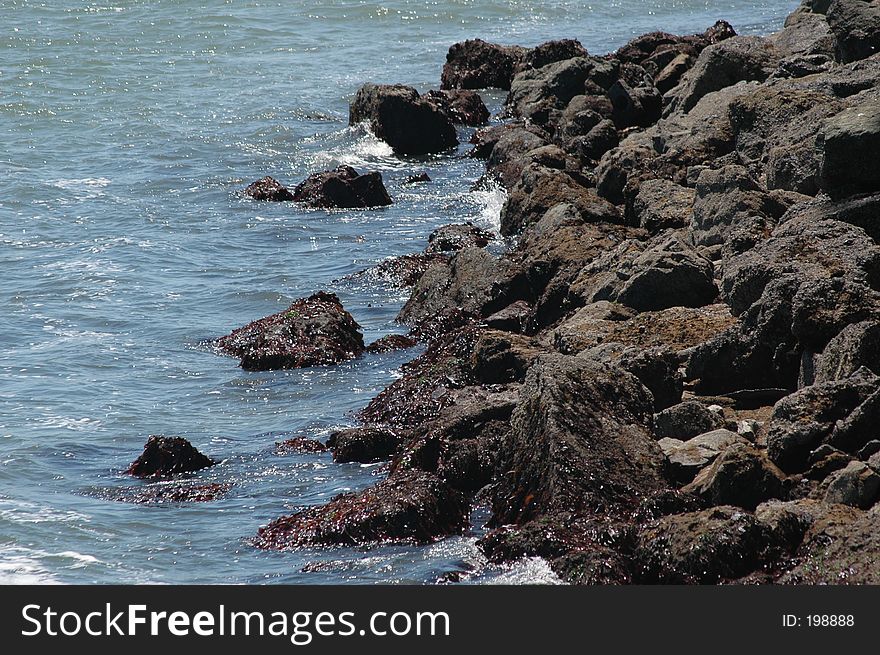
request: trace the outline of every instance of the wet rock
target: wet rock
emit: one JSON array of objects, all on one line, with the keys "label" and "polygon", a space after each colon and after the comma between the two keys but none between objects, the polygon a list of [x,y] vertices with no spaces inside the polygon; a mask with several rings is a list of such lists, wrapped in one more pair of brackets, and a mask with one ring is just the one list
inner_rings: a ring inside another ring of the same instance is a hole
[{"label": "wet rock", "polygon": [[401,85],[384,85],[366,84],[360,89],[351,105],[349,121],[351,125],[367,121],[376,136],[385,141],[397,152],[404,155],[421,155],[446,151],[459,145],[455,129],[449,117],[429,101],[421,97],[415,89]]},{"label": "wet rock", "polygon": [[570,59],[577,57],[584,57],[588,56],[588,52],[579,41],[572,39],[562,39],[543,43],[529,50],[525,56],[523,64],[524,68],[539,68],[553,63]]},{"label": "wet rock", "polygon": [[876,391],[880,379],[867,371],[861,371],[855,375],[844,380],[823,383],[804,388],[779,401],[774,407],[768,430],[767,442],[770,459],[786,472],[795,473],[806,469],[810,452],[831,436],[838,422],[846,418]]},{"label": "wet rock", "polygon": [[722,506],[707,510],[669,516],[648,523],[640,531],[634,557],[637,574],[634,581],[639,583],[680,584],[713,584],[725,580],[739,578],[758,569],[775,555],[775,549],[780,545],[769,528],[758,522],[754,516],[736,507]]},{"label": "wet rock", "polygon": [[290,516],[277,519],[259,530],[253,542],[256,547],[269,550],[287,550],[307,546],[351,546],[378,543],[398,543],[403,542],[426,543],[441,537],[460,532],[467,523],[467,504],[462,496],[433,475],[417,471],[407,471],[394,476],[360,492],[339,495],[325,505],[305,509]]},{"label": "wet rock", "polygon": [[[692,481],[696,475],[710,464],[722,453],[735,444],[746,444],[745,440],[735,433],[725,429],[718,429],[697,436],[680,443],[671,443],[681,441],[666,438],[664,451],[668,460],[670,474],[675,481],[683,484]],[[686,492],[695,492],[690,487]]]},{"label": "wet rock", "polygon": [[[876,154],[880,149],[880,103],[866,103],[845,110],[825,122],[820,143],[821,153],[821,186],[833,194],[850,195],[855,192],[880,190],[880,172],[876,163]],[[880,46],[880,4],[877,4],[877,41]]]},{"label": "wet rock", "polygon": [[[470,140],[474,146],[467,156],[480,159],[488,159],[499,142],[506,136],[513,133],[518,134],[517,138],[507,140],[500,150],[496,153],[495,166],[502,164],[505,160],[515,159],[530,151],[540,147],[548,143],[546,133],[539,128],[520,122],[512,122],[476,130]],[[487,164],[488,169],[493,167]]]},{"label": "wet rock", "polygon": [[169,437],[153,435],[148,438],[143,451],[131,464],[125,473],[140,478],[158,478],[193,472],[215,465],[216,461],[204,455],[191,445],[189,441],[181,437]]},{"label": "wet rock", "polygon": [[471,367],[477,379],[483,384],[496,384],[516,381],[522,382],[528,369],[542,351],[534,341],[524,336],[490,330],[482,332],[476,342],[470,358]]},{"label": "wet rock", "polygon": [[880,452],[880,440],[875,439],[868,442],[858,453],[858,458],[861,460],[867,460],[875,454]]},{"label": "wet rock", "polygon": [[489,112],[479,95],[474,91],[458,89],[452,90],[430,91],[423,96],[428,102],[433,104],[448,116],[453,123],[477,127],[487,124],[490,116]]},{"label": "wet rock", "polygon": [[658,179],[642,182],[631,206],[627,206],[627,219],[630,224],[637,225],[653,233],[672,228],[679,228],[690,225],[696,194],[695,190],[684,187],[667,180]]},{"label": "wet rock", "polygon": [[816,383],[845,379],[864,365],[875,374],[880,375],[880,322],[871,320],[852,324],[846,327],[830,341],[818,359],[815,378]]},{"label": "wet rock", "polygon": [[681,401],[683,390],[683,378],[680,372],[680,359],[676,353],[663,347],[646,349],[631,347],[625,347],[621,344],[612,342],[583,351],[577,356],[617,366],[635,376],[652,393],[654,410],[658,412]]},{"label": "wet rock", "polygon": [[851,62],[866,58],[878,52],[880,48],[880,5],[875,1],[870,2],[863,0],[834,0],[828,8],[826,16],[828,24],[835,38],[836,55],[839,61]]},{"label": "wet rock", "polygon": [[672,92],[673,96],[670,108],[688,112],[707,94],[742,81],[755,81],[764,82],[774,70],[779,57],[776,49],[769,40],[760,37],[746,36],[736,36],[705,48],[698,57],[694,65],[685,75],[680,85]]},{"label": "wet rock", "polygon": [[877,499],[880,488],[880,475],[866,463],[853,461],[849,463],[846,467],[830,476],[824,498],[825,503],[837,503],[868,510]]},{"label": "wet rock", "polygon": [[275,179],[269,176],[267,176],[252,183],[245,188],[244,195],[255,200],[266,201],[292,201],[294,198],[292,193],[283,185]]},{"label": "wet rock", "polygon": [[364,208],[391,205],[392,201],[383,183],[381,174],[377,172],[359,174],[353,167],[341,166],[336,169],[311,175],[294,189],[293,200],[305,203],[312,207],[321,208]]},{"label": "wet rock", "polygon": [[269,370],[299,368],[340,363],[360,355],[364,350],[363,338],[357,323],[349,313],[345,311],[336,295],[323,292],[319,292],[309,297],[297,300],[286,310],[253,322],[215,341],[217,349],[224,353],[240,358],[242,368],[249,370]]},{"label": "wet rock", "polygon": [[504,450],[504,470],[508,471],[493,493],[493,521],[497,524],[526,522],[539,516],[557,511],[576,512],[629,503],[644,494],[664,486],[661,475],[662,455],[648,428],[653,410],[652,396],[634,377],[620,370],[583,359],[556,355],[540,356],[527,373],[518,405],[512,416],[509,442]]},{"label": "wet rock", "polygon": [[366,347],[365,351],[371,353],[385,353],[412,348],[419,342],[413,336],[398,334],[392,334],[384,336],[373,342]]},{"label": "wet rock", "polygon": [[440,227],[433,231],[428,238],[427,253],[449,252],[458,251],[468,247],[483,248],[495,239],[493,234],[468,222],[463,224],[453,224]]},{"label": "wet rock", "polygon": [[426,172],[422,172],[422,173],[411,175],[404,180],[404,184],[410,185],[411,184],[428,183],[432,181],[430,177]]},{"label": "wet rock", "polygon": [[303,437],[298,437],[275,443],[275,454],[281,455],[292,454],[307,454],[322,453],[327,451],[327,446],[317,440]]},{"label": "wet rock", "polygon": [[786,490],[785,475],[768,459],[764,451],[758,450],[740,438],[738,442],[723,450],[710,466],[699,472],[695,478],[683,491],[693,493],[702,497],[714,505],[733,505],[753,510],[759,503],[772,498],[784,498]]},{"label": "wet rock", "polygon": [[485,318],[483,322],[488,328],[507,332],[518,333],[523,332],[527,325],[533,308],[526,302],[521,300],[513,302],[509,305]]},{"label": "wet rock", "polygon": [[392,459],[401,443],[401,437],[396,432],[386,429],[366,427],[359,427],[334,432],[327,441],[327,445],[332,452],[334,461],[338,463],[356,462],[366,464]]},{"label": "wet rock", "polygon": [[657,438],[671,437],[685,441],[699,435],[723,428],[725,424],[724,416],[711,411],[701,402],[694,400],[689,400],[670,407],[654,415],[654,433]]},{"label": "wet rock", "polygon": [[422,253],[393,257],[383,261],[371,269],[367,269],[359,274],[374,278],[391,286],[403,288],[413,287],[427,270],[434,264],[445,262],[446,258],[442,253]]},{"label": "wet rock", "polygon": [[479,39],[474,39],[454,44],[450,47],[442,73],[441,82],[441,89],[478,89],[495,87],[507,90],[526,53],[526,49],[515,46],[503,46],[486,42]]},{"label": "wet rock", "polygon": [[115,501],[139,504],[189,503],[200,502],[210,502],[220,499],[232,488],[230,484],[212,483],[193,484],[176,482],[164,482],[162,483],[135,487],[119,488],[104,491],[100,496]]},{"label": "wet rock", "polygon": [[597,196],[594,190],[584,185],[582,180],[566,172],[533,164],[524,169],[521,178],[511,190],[501,212],[501,235],[508,236],[518,234],[526,227],[537,222],[553,207],[561,203],[571,205],[587,222],[623,223],[623,216],[614,206]]}]

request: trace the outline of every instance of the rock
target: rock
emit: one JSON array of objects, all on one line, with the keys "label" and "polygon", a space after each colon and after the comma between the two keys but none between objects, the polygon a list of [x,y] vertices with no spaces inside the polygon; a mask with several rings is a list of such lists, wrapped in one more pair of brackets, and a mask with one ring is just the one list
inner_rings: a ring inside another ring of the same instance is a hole
[{"label": "rock", "polygon": [[418,344],[418,340],[408,335],[396,334],[391,334],[382,337],[366,346],[366,352],[379,354],[408,349],[413,347]]},{"label": "rock", "polygon": [[394,257],[384,260],[374,267],[361,272],[357,275],[372,277],[392,287],[401,288],[413,287],[433,264],[446,262],[446,256],[440,253],[421,253]]},{"label": "rock", "polygon": [[441,537],[460,532],[467,523],[467,504],[461,494],[453,490],[433,475],[416,471],[407,471],[385,480],[361,492],[341,494],[325,505],[308,508],[289,516],[277,519],[259,530],[253,544],[259,548],[269,550],[287,550],[309,546],[352,546],[376,543],[426,543]]},{"label": "rock", "polygon": [[613,120],[618,129],[636,126],[641,127],[647,127],[654,124],[661,117],[663,105],[662,98],[659,91],[653,86],[645,86],[630,87],[624,80],[618,80],[607,90],[613,106]]},{"label": "rock", "polygon": [[673,58],[656,76],[654,82],[656,87],[661,94],[665,94],[677,86],[686,72],[690,69],[695,59],[690,54],[682,53]]},{"label": "rock", "polygon": [[880,440],[875,439],[868,442],[858,453],[859,459],[864,461],[867,460],[875,454],[880,452]]},{"label": "rock", "polygon": [[485,318],[483,322],[488,328],[508,332],[518,333],[523,332],[529,320],[532,310],[531,306],[525,301],[520,300],[514,302],[509,305]]},{"label": "rock", "polygon": [[599,122],[584,135],[573,138],[567,145],[568,151],[576,155],[580,162],[589,164],[598,160],[607,152],[619,145],[619,135],[614,122],[608,119],[604,119]]},{"label": "rock", "polygon": [[828,8],[826,16],[829,27],[835,38],[836,55],[839,61],[851,62],[866,58],[878,52],[880,48],[880,3],[875,1],[855,0],[834,0]]},{"label": "rock", "polygon": [[[848,416],[837,422],[834,429],[825,441],[833,446],[851,453],[857,453],[870,441],[874,439],[877,434],[877,426],[880,419],[880,388],[878,388]],[[860,373],[854,375],[872,376],[873,374],[863,368]]]},{"label": "rock", "polygon": [[324,208],[362,208],[391,205],[392,201],[383,183],[381,173],[375,172],[361,175],[354,169],[348,166],[341,166],[334,170],[312,174],[294,189],[293,200],[306,203],[311,207]]},{"label": "rock", "polygon": [[322,453],[327,451],[327,446],[315,439],[301,437],[298,437],[275,443],[275,454],[279,455],[294,454],[307,454]]},{"label": "rock", "polygon": [[255,200],[266,201],[292,201],[294,198],[292,193],[283,185],[275,179],[269,176],[267,176],[252,183],[245,188],[244,195]]},{"label": "rock", "polygon": [[743,81],[756,80],[763,83],[775,69],[778,53],[770,40],[764,38],[751,36],[736,36],[705,48],[701,53],[692,67],[685,75],[679,87],[672,91],[673,98],[668,110],[690,111],[702,97],[709,93]]},{"label": "rock", "polygon": [[468,247],[483,248],[495,239],[493,234],[470,223],[448,225],[438,228],[431,233],[428,239],[427,253],[448,252],[458,251]]},{"label": "rock", "polygon": [[360,326],[342,306],[336,295],[323,292],[319,292],[307,298],[297,300],[286,310],[253,322],[217,340],[215,344],[218,350],[241,359],[241,367],[247,370],[268,370],[298,368],[339,363],[359,356],[364,350],[363,338],[359,330]]},{"label": "rock", "polygon": [[833,55],[834,47],[834,39],[825,16],[819,13],[805,12],[796,12],[787,17],[783,29],[769,37],[777,49],[786,55],[788,60],[795,56],[816,56],[829,57]]},{"label": "rock", "polygon": [[422,173],[411,175],[404,180],[404,184],[411,185],[409,184],[428,183],[432,181],[432,180],[426,172],[422,172]]},{"label": "rock", "polygon": [[511,190],[501,212],[501,235],[508,236],[517,234],[525,228],[537,222],[552,208],[561,203],[569,204],[588,222],[623,223],[623,216],[613,205],[598,197],[594,191],[583,184],[581,180],[566,172],[531,164],[523,172],[519,181]]},{"label": "rock", "polygon": [[474,39],[454,44],[450,47],[442,73],[441,82],[441,89],[478,89],[494,87],[506,90],[510,89],[511,82],[526,53],[526,49],[515,46],[503,46],[486,42],[479,39]]},{"label": "rock", "polygon": [[840,505],[823,505],[824,512],[807,531],[794,567],[780,577],[779,582],[785,584],[836,584],[875,585],[880,583],[880,545],[878,541],[880,512],[875,508],[867,512]]},{"label": "rock", "polygon": [[169,437],[153,435],[149,437],[144,447],[143,453],[131,464],[125,473],[140,478],[151,478],[168,477],[179,474],[193,472],[216,465],[216,461],[204,455],[191,445],[189,441],[181,437]]},{"label": "rock", "polygon": [[849,325],[830,341],[817,361],[815,379],[816,383],[845,379],[863,366],[880,376],[880,321],[869,320]]},{"label": "rock", "polygon": [[506,188],[511,189],[518,182],[525,167],[532,163],[529,153],[538,151],[547,144],[546,140],[542,137],[525,128],[512,128],[503,132],[496,142],[487,156],[487,171],[494,175],[502,184]]},{"label": "rock", "polygon": [[517,74],[512,82],[506,104],[508,114],[530,120],[539,125],[547,125],[551,112],[564,109],[575,96],[584,94],[586,82],[591,79],[600,78],[608,86],[599,85],[607,89],[616,79],[614,64],[610,61],[592,57],[575,57],[539,68],[526,70]]},{"label": "rock", "polygon": [[767,561],[774,559],[779,544],[770,529],[757,521],[754,516],[736,507],[722,506],[706,510],[664,517],[648,523],[640,531],[634,554],[635,582],[645,584],[712,584],[741,577],[758,569]]},{"label": "rock", "polygon": [[690,225],[696,194],[695,190],[684,187],[667,180],[657,179],[642,182],[632,204],[627,207],[627,219],[630,224],[639,226],[653,233],[672,228],[679,228]]},{"label": "rock", "polygon": [[806,470],[809,453],[832,434],[838,422],[848,416],[875,392],[880,384],[880,379],[866,371],[861,371],[852,377],[842,380],[817,384],[800,390],[779,401],[774,407],[768,430],[767,442],[769,458],[783,470],[791,474]]},{"label": "rock", "polygon": [[703,403],[695,400],[689,400],[670,407],[654,415],[654,433],[656,438],[672,437],[677,439],[686,440],[723,428],[725,424],[724,418],[716,413],[709,411]]},{"label": "rock", "polygon": [[497,273],[495,259],[482,248],[467,247],[457,252],[448,261],[438,261],[430,265],[415,285],[410,297],[398,314],[397,320],[407,325],[414,326],[431,319],[446,310],[456,309],[473,316],[480,316],[484,307],[489,300],[488,294],[491,288],[491,282]]},{"label": "rock", "polygon": [[490,116],[489,112],[479,95],[474,91],[458,89],[453,90],[429,91],[423,97],[447,115],[453,123],[477,127],[487,124]]},{"label": "rock", "polygon": [[573,283],[569,294],[582,298],[587,302],[606,300],[617,302],[639,311],[654,311],[678,306],[699,307],[712,304],[718,293],[714,280],[712,263],[698,255],[678,234],[665,235],[647,244],[624,243],[584,268]]},{"label": "rock", "polygon": [[493,492],[493,521],[497,524],[526,522],[534,518],[559,511],[574,512],[631,503],[644,494],[662,487],[662,453],[648,432],[653,406],[651,395],[634,377],[618,369],[583,359],[556,355],[544,355],[528,371],[520,396],[520,402],[512,416],[509,441],[503,451],[505,474]]},{"label": "rock", "polygon": [[577,57],[584,57],[588,56],[588,52],[579,41],[572,39],[562,39],[543,43],[529,50],[524,59],[523,68],[539,68],[560,61],[571,59]]},{"label": "rock", "polygon": [[723,450],[710,466],[699,472],[692,482],[683,488],[684,492],[699,495],[714,505],[733,505],[752,510],[760,503],[772,498],[783,498],[786,491],[784,474],[769,460],[764,452],[755,448],[740,438],[738,442]]},{"label": "rock", "polygon": [[333,454],[334,461],[338,463],[356,462],[366,464],[391,459],[400,445],[401,437],[393,431],[386,429],[365,427],[347,429],[335,432],[329,438],[327,444]]},{"label": "rock", "polygon": [[542,351],[535,342],[525,336],[490,330],[482,331],[476,342],[470,358],[470,365],[477,380],[484,384],[497,384],[509,382],[522,382],[528,369]]},{"label": "rock", "polygon": [[[854,192],[880,190],[880,172],[876,163],[876,154],[880,149],[880,103],[866,103],[845,110],[826,121],[822,130],[820,143],[821,155],[821,186],[830,193],[850,195]],[[880,3],[877,7],[878,27],[877,42],[880,46]]]},{"label": "rock", "polygon": [[872,506],[877,499],[880,488],[880,475],[865,463],[852,461],[845,468],[832,474],[829,479],[824,499],[825,503],[837,503],[867,509]]},{"label": "rock", "polygon": [[[670,474],[675,481],[683,484],[692,481],[696,475],[710,464],[722,453],[737,443],[746,444],[745,440],[735,433],[725,429],[719,429],[694,437],[672,447],[671,440],[667,441],[665,451],[667,456]],[[686,488],[686,492],[700,492],[693,488]]]},{"label": "rock", "polygon": [[382,85],[366,84],[360,89],[351,105],[349,121],[351,125],[367,121],[376,136],[385,141],[400,155],[421,155],[446,151],[459,145],[455,129],[449,117],[411,87],[399,85]]}]

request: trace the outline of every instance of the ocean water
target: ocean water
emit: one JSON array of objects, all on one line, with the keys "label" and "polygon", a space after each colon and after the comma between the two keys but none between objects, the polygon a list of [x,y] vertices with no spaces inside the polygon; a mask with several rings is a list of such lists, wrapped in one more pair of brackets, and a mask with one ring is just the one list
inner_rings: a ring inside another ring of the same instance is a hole
[{"label": "ocean water", "polygon": [[[275,455],[274,442],[297,435],[324,438],[398,375],[398,367],[418,351],[367,356],[342,366],[250,374],[199,343],[287,306],[292,300],[320,289],[336,292],[363,327],[367,340],[403,330],[393,319],[404,299],[402,291],[347,276],[392,256],[421,250],[434,227],[464,219],[495,228],[504,194],[499,191],[469,192],[483,164],[458,156],[402,160],[363,129],[347,127],[347,103],[365,81],[410,83],[421,90],[436,87],[448,45],[470,37],[532,46],[550,38],[577,37],[592,53],[608,52],[647,30],[695,33],[724,18],[743,34],[777,30],[797,2],[746,0],[607,1],[415,0],[302,2],[153,0],[96,2],[0,0],[0,522],[0,583],[431,583],[454,571],[467,583],[555,583],[547,563],[535,558],[504,567],[489,566],[474,546],[486,511],[477,508],[472,533],[425,546],[262,553],[247,543],[260,526],[277,517],[374,482],[382,467],[334,464],[329,455]],[[109,491],[138,484],[121,474],[151,434],[181,435],[223,463],[197,477],[233,485],[224,499],[203,504],[142,506],[107,499]],[[313,212],[288,203],[264,205],[239,197],[245,184],[268,173],[289,184],[339,163],[382,172],[395,204],[385,210]],[[432,184],[403,186],[406,175],[428,171]],[[499,109],[503,95],[484,94],[491,109]]]}]

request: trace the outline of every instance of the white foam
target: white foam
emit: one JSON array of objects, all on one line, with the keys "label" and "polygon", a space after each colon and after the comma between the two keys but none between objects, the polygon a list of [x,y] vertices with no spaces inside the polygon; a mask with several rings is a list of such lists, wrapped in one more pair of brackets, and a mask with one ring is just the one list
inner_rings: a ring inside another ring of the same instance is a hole
[{"label": "white foam", "polygon": [[489,577],[485,580],[486,584],[501,585],[558,585],[563,584],[562,580],[553,572],[548,562],[541,557],[530,557],[521,559],[506,566],[495,576]]}]

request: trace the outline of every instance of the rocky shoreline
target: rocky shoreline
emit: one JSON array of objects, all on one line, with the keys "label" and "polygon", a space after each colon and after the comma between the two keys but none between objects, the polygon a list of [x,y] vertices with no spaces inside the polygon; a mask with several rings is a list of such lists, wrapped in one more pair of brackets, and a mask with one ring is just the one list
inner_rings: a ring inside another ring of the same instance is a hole
[{"label": "rocky shoreline", "polygon": [[[401,156],[447,151],[458,143],[455,125],[483,125],[489,115],[474,89],[497,87],[508,91],[503,123],[477,130],[470,156],[486,159],[486,175],[508,189],[500,230],[510,246],[497,257],[485,249],[494,237],[472,225],[449,226],[430,236],[426,249],[372,271],[413,290],[397,318],[412,330],[366,346],[357,324],[334,295],[322,292],[223,337],[214,344],[248,370],[328,365],[361,355],[425,343],[425,351],[359,413],[360,426],[333,435],[328,444],[336,461],[388,462],[386,476],[374,486],[273,521],[252,542],[264,549],[429,541],[464,531],[475,503],[491,507],[490,530],[478,545],[494,563],[540,555],[569,583],[878,583],[880,577],[880,196],[880,2],[805,0],[780,31],[767,37],[739,36],[723,21],[696,35],[646,34],[606,56],[592,56],[575,40],[553,41],[531,49],[469,40],[450,47],[439,90],[421,95],[407,86],[364,85],[351,105],[351,123],[365,122]],[[305,202],[318,207],[371,207],[391,203],[379,175],[345,167],[312,176],[292,192],[270,177],[244,191],[256,200]],[[161,477],[214,463],[180,444],[152,439],[133,474]],[[285,447],[316,453],[324,446],[295,439]],[[192,501],[215,497],[195,487]]]}]

